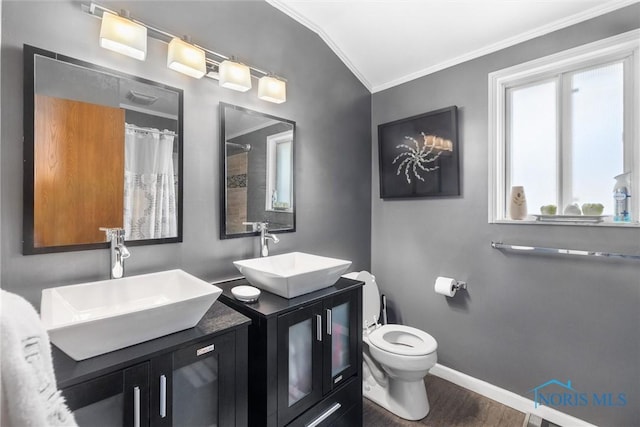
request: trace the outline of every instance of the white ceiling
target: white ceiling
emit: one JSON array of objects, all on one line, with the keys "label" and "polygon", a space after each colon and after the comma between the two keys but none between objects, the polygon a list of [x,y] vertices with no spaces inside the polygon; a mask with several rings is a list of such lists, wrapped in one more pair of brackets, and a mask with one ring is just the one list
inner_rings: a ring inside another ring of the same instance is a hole
[{"label": "white ceiling", "polygon": [[639,1],[635,0],[268,0],[266,1],[317,33],[371,92],[376,92],[454,65],[591,18]]}]

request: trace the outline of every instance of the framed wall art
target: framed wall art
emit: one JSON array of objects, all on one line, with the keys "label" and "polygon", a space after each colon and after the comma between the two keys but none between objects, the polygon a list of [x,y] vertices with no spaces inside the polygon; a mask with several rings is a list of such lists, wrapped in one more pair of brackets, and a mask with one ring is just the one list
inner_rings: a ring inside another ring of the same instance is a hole
[{"label": "framed wall art", "polygon": [[384,199],[394,198],[459,196],[460,192],[459,161],[460,147],[457,129],[457,106],[453,106],[384,124],[378,125],[380,197]]}]

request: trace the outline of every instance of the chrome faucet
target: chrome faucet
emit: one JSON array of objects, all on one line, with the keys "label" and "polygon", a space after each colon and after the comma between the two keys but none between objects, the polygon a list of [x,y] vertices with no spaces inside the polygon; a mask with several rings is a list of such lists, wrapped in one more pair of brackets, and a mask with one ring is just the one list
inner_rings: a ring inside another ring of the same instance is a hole
[{"label": "chrome faucet", "polygon": [[269,255],[268,242],[271,239],[275,245],[280,242],[279,238],[275,235],[268,233],[268,224],[265,220],[265,222],[243,222],[243,225],[251,225],[253,231],[260,231],[260,257],[266,257]]},{"label": "chrome faucet", "polygon": [[118,279],[123,277],[124,273],[124,260],[130,257],[130,253],[124,244],[125,234],[125,230],[121,228],[112,228],[100,227],[100,230],[105,232],[107,241],[110,241],[110,279]]}]

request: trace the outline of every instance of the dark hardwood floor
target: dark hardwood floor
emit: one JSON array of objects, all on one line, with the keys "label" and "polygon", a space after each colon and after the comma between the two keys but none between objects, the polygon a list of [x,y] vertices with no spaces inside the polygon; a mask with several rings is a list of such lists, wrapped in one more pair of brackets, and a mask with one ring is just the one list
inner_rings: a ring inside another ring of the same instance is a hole
[{"label": "dark hardwood floor", "polygon": [[422,426],[445,427],[485,427],[522,427],[525,418],[525,414],[435,376],[428,375],[425,380],[431,410],[425,419],[413,422],[405,420],[398,417],[365,398],[363,408],[363,427]]}]

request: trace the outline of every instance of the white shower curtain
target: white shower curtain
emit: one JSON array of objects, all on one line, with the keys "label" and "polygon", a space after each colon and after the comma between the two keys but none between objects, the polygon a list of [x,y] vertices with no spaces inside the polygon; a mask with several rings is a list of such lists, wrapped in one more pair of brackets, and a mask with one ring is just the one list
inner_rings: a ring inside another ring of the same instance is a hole
[{"label": "white shower curtain", "polygon": [[172,132],[148,128],[140,128],[127,124],[125,132],[125,168],[124,191],[124,217],[125,239],[130,240],[177,237],[177,228],[173,157],[173,143],[175,136]]}]

